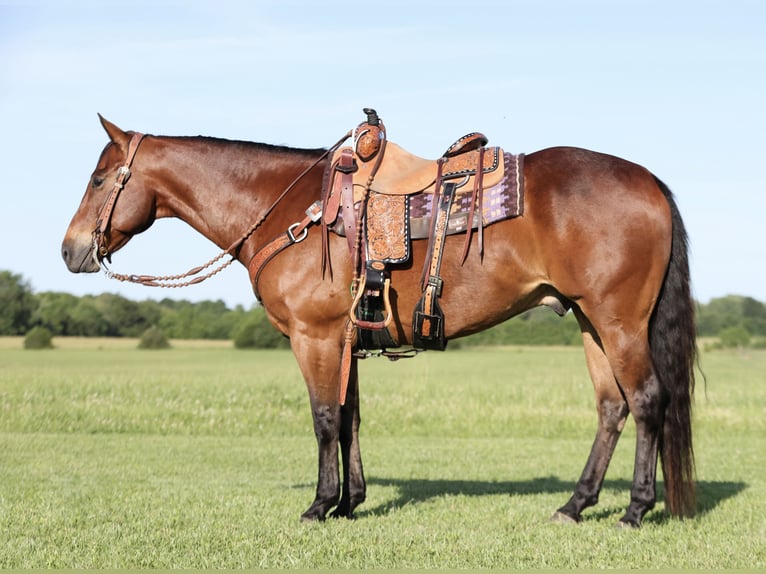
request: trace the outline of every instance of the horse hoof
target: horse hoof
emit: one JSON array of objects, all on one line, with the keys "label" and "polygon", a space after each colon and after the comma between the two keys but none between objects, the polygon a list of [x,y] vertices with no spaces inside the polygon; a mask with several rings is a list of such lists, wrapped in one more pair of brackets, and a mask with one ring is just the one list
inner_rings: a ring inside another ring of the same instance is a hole
[{"label": "horse hoof", "polygon": [[342,519],[355,520],[355,516],[354,516],[353,512],[341,512],[335,511],[331,513],[330,517],[334,519]]},{"label": "horse hoof", "polygon": [[640,528],[640,524],[619,520],[615,526],[617,530],[626,530],[624,531],[632,530],[636,530]]},{"label": "horse hoof", "polygon": [[325,521],[325,516],[316,512],[308,511],[302,514],[300,518],[301,522],[307,523],[312,522],[321,522]]},{"label": "horse hoof", "polygon": [[352,509],[347,504],[343,505],[343,504],[337,507],[330,515],[331,518],[336,519],[341,519],[345,518],[350,520],[354,520],[354,514]]},{"label": "horse hoof", "polygon": [[550,522],[554,523],[563,524],[578,524],[579,521],[572,517],[564,513],[557,511],[550,517]]}]

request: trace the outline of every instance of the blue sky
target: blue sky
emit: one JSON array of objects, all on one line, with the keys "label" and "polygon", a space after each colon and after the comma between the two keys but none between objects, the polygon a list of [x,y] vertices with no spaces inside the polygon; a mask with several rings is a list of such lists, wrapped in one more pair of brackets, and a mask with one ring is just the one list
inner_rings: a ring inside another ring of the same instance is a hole
[{"label": "blue sky", "polygon": [[[97,111],[125,129],[168,135],[206,135],[304,147],[328,146],[362,119],[361,107],[376,107],[386,124],[390,139],[423,156],[436,158],[458,136],[478,130],[511,152],[529,152],[555,145],[574,145],[617,155],[648,167],[674,190],[691,238],[694,295],[703,302],[729,294],[745,294],[766,302],[765,242],[766,184],[766,2],[738,0],[704,1],[606,0],[386,2],[258,1],[0,1],[0,269],[22,274],[36,292],[55,290],[77,294],[115,292],[137,300],[149,298],[218,299],[248,307],[255,303],[245,270],[236,266],[198,286],[160,290],[117,283],[101,275],[70,275],[59,255],[61,240],[107,138],[97,120]],[[215,256],[219,249],[178,221],[161,220],[113,257],[113,270],[128,273],[171,274],[185,271]]]}]

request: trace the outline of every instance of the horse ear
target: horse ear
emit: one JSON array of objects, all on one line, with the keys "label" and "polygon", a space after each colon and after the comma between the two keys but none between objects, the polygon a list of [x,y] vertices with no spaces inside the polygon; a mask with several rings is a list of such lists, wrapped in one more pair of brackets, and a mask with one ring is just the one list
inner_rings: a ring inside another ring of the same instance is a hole
[{"label": "horse ear", "polygon": [[100,122],[106,132],[110,138],[112,142],[121,146],[126,146],[130,138],[129,135],[114,124],[105,119],[101,114],[98,114]]}]

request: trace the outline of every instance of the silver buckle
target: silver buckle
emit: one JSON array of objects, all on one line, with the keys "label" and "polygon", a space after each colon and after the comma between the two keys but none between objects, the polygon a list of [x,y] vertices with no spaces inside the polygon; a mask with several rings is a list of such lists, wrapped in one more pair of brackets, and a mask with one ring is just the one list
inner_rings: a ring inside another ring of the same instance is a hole
[{"label": "silver buckle", "polygon": [[322,201],[316,201],[307,208],[305,212],[312,222],[316,223],[321,219],[322,215]]},{"label": "silver buckle", "polygon": [[293,234],[293,230],[297,228],[300,224],[300,222],[296,222],[290,226],[287,230],[287,234],[290,239],[292,243],[298,243],[304,240],[307,236],[308,232],[308,228],[306,226],[298,237]]}]

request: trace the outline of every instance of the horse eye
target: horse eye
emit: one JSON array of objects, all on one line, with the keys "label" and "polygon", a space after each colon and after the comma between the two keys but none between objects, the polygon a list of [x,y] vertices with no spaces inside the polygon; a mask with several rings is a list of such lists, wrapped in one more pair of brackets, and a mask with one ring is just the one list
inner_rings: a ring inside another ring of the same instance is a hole
[{"label": "horse eye", "polygon": [[97,176],[93,176],[92,181],[92,186],[95,188],[101,187],[104,181],[104,178]]}]

